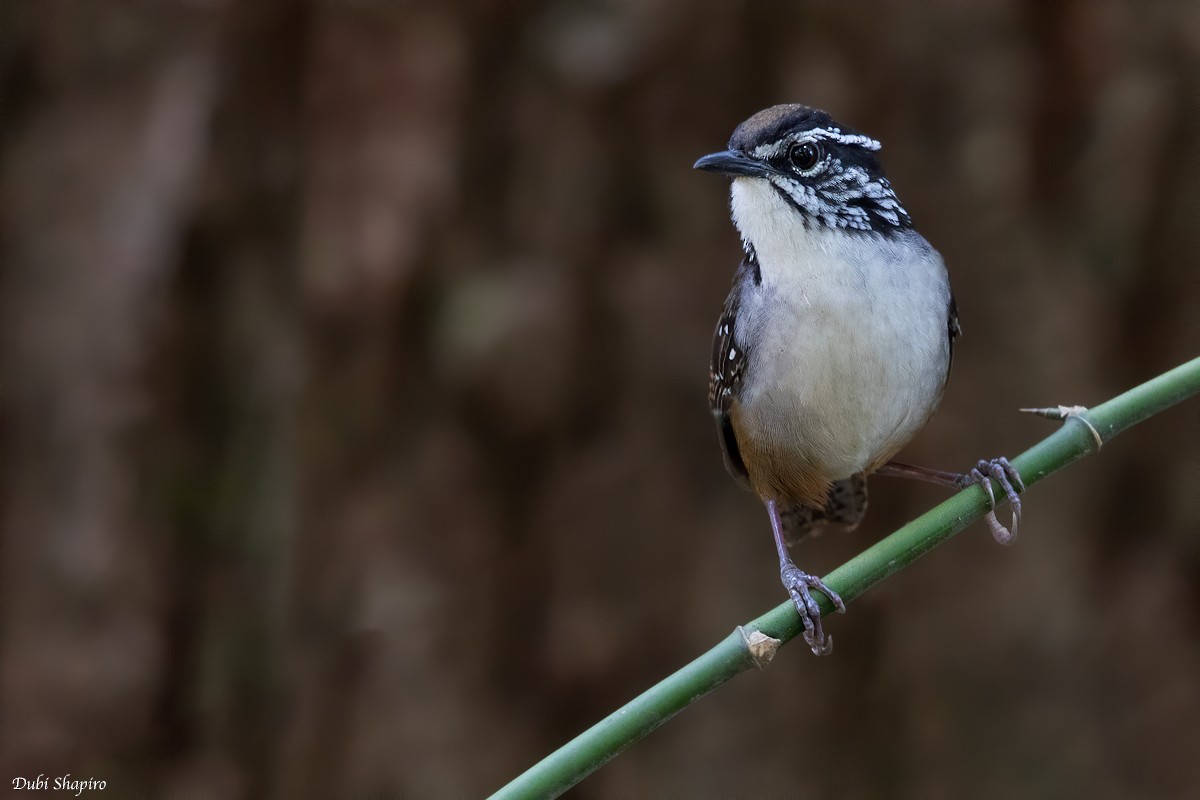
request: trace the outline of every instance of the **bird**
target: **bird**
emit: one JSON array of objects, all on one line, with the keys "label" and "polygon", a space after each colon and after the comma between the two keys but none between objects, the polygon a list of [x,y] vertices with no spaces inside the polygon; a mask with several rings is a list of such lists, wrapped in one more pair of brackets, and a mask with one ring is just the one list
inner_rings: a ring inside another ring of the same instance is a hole
[{"label": "bird", "polygon": [[[925,426],[938,406],[949,377],[955,341],[962,331],[947,269],[940,253],[919,233],[880,166],[880,141],[834,120],[826,111],[791,103],[761,110],[736,127],[725,150],[700,157],[693,168],[730,177],[730,216],[741,238],[743,254],[712,340],[708,396],[726,469],[765,504],[779,557],[781,581],[801,617],[804,639],[816,656],[833,651],[812,592],[824,593],[838,612],[845,613],[845,602],[818,577],[796,567],[788,547],[827,526],[855,529],[867,511],[867,477],[876,474],[921,479],[960,489],[979,484],[991,501],[987,522],[995,539],[1005,545],[1014,541],[1021,516],[1022,477],[1006,458],[981,459],[964,473],[931,469],[893,461],[893,457]],[[1010,529],[997,521],[991,478],[1003,490],[1013,509]]]}]

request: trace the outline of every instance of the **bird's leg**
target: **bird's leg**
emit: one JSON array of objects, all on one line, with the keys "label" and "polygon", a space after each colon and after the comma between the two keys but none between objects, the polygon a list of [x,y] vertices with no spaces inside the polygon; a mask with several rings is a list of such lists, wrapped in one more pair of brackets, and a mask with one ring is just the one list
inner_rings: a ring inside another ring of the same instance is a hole
[{"label": "bird's leg", "polygon": [[[979,485],[986,491],[991,508],[985,519],[994,538],[1000,544],[1010,544],[1016,539],[1022,511],[1021,502],[1015,485],[1024,492],[1025,486],[1019,473],[1005,457],[981,460],[967,473],[957,473],[926,468],[892,461],[882,466],[876,474],[923,480],[954,488],[963,489],[973,485]],[[996,481],[1003,490],[1012,507],[1012,517],[1011,528],[1005,528],[998,520],[995,513],[995,495],[989,478]]]},{"label": "bird's leg", "polygon": [[823,631],[820,607],[810,593],[813,589],[825,593],[839,613],[845,613],[846,608],[840,596],[826,585],[820,578],[800,570],[791,559],[784,538],[781,519],[775,500],[766,500],[765,504],[769,515],[780,562],[781,581],[793,600],[805,629],[803,637],[815,655],[828,655],[832,650],[832,636],[826,636]]}]

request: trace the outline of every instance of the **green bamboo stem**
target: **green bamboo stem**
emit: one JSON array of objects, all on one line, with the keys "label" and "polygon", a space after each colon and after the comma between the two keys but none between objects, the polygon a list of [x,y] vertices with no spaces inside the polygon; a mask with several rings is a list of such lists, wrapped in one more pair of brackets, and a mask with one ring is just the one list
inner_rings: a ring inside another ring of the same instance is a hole
[{"label": "green bamboo stem", "polygon": [[[637,697],[530,768],[492,796],[496,799],[557,797],[684,708],[744,670],[767,663],[777,647],[796,636],[801,630],[800,620],[790,600],[741,627],[704,654]],[[1200,392],[1200,358],[1193,359],[1078,416],[1069,418],[1055,432],[1012,461],[1028,487],[1101,447],[1096,433],[1105,444],[1121,432]],[[978,486],[965,489],[826,575],[824,581],[848,603],[984,515],[988,509],[984,490]],[[827,598],[815,594],[826,614],[832,610]],[[756,639],[765,652],[747,646]]]}]

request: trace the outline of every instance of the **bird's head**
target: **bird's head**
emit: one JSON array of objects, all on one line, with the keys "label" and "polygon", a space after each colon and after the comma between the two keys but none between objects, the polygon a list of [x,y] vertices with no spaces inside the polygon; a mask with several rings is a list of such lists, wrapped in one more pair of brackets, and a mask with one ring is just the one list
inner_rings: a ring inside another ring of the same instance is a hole
[{"label": "bird's head", "polygon": [[805,227],[887,234],[912,227],[910,219],[884,175],[877,156],[881,143],[836,122],[826,112],[803,105],[778,105],[759,112],[737,126],[725,151],[703,156],[693,167],[733,177],[733,211],[739,228],[747,232],[740,217],[748,215],[781,216],[794,215]]}]

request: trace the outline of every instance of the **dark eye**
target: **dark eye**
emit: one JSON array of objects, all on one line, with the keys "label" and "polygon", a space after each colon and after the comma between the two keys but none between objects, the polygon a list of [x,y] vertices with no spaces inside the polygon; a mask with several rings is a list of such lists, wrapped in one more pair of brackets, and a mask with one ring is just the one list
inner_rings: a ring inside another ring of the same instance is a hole
[{"label": "dark eye", "polygon": [[822,156],[821,148],[818,144],[810,142],[792,144],[788,152],[788,157],[791,163],[797,170],[802,172],[809,171],[818,164]]}]

